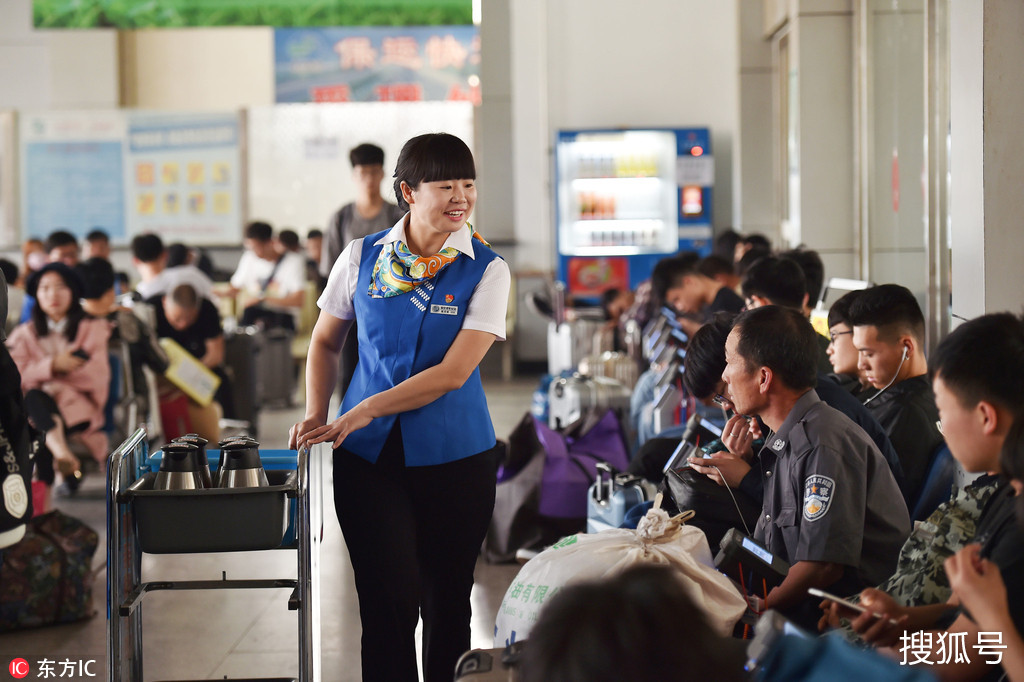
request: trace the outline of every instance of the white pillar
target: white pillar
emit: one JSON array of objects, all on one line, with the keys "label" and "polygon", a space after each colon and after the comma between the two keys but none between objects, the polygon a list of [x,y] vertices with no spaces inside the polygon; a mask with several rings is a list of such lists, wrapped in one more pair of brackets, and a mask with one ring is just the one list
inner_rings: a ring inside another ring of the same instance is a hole
[{"label": "white pillar", "polygon": [[773,178],[775,169],[773,147],[775,132],[772,115],[773,80],[771,42],[764,33],[763,0],[737,0],[737,17],[739,68],[738,123],[734,143],[733,194],[733,227],[740,233],[761,233],[774,240],[778,239]]},{"label": "white pillar", "polygon": [[1016,0],[976,0],[968,2],[950,1],[951,184],[950,201],[952,244],[952,311],[956,318],[971,318],[984,313],[1007,310],[1020,313],[1024,296],[1024,274],[1020,223],[1024,214],[1024,192],[1020,191],[1024,175],[1024,136],[1020,135],[1019,118],[1024,108],[1024,91],[1019,64],[1024,63],[1024,5]]},{"label": "white pillar", "polygon": [[489,0],[482,4],[482,20],[480,25],[481,47],[481,63],[480,68],[482,96],[481,103],[476,112],[475,143],[479,190],[478,201],[474,219],[484,237],[492,242],[515,240],[514,219],[515,213],[514,194],[515,180],[512,160],[511,49],[510,0]]},{"label": "white pillar", "polygon": [[849,0],[830,0],[826,2],[803,0],[797,3],[798,13],[793,17],[791,67],[796,69],[799,172],[798,226],[788,236],[794,246],[801,241],[820,253],[826,267],[826,276],[856,276],[857,243],[854,216],[855,194],[854,160],[853,13]]}]

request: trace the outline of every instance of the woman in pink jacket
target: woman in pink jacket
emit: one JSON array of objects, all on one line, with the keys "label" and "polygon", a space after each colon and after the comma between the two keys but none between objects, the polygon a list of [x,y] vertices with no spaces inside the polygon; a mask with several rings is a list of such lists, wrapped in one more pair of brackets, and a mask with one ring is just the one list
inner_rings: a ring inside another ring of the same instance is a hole
[{"label": "woman in pink jacket", "polygon": [[20,371],[29,419],[36,428],[46,433],[46,446],[66,476],[79,470],[79,463],[68,446],[68,438],[78,438],[102,466],[108,454],[108,440],[104,430],[104,407],[109,393],[110,371],[107,341],[110,334],[109,322],[87,316],[80,303],[81,284],[73,270],[64,264],[54,262],[34,273],[27,285],[27,293],[36,299],[30,320],[16,327],[7,340],[10,353]]}]

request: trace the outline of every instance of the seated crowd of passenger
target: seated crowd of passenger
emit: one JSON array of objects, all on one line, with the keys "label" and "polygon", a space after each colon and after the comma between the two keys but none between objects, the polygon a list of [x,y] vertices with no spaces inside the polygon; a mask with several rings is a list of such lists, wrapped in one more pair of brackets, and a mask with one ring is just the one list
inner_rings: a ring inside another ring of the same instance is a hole
[{"label": "seated crowd of passenger", "polygon": [[[805,248],[775,253],[766,238],[732,233],[708,257],[686,252],[661,260],[636,292],[611,291],[602,300],[605,314],[618,329],[653,327],[660,316],[669,316],[684,340],[685,356],[676,379],[682,389],[684,413],[716,417],[722,437],[683,464],[762,509],[751,538],[790,567],[774,588],[740,584],[754,617],[771,608],[808,634],[837,629],[862,647],[876,647],[902,663],[928,661],[928,671],[944,679],[1024,679],[1024,498],[1024,390],[1024,320],[1012,313],[988,314],[964,323],[940,340],[931,358],[925,355],[925,317],[914,293],[898,283],[885,283],[846,293],[828,309],[827,336],[809,320],[826,279],[820,256]],[[525,648],[524,679],[618,679],[625,665],[686,664],[667,655],[655,627],[664,606],[640,601],[629,608],[646,609],[640,634],[628,635],[637,644],[625,655],[608,638],[628,636],[599,617],[577,619],[571,637],[555,638],[553,628],[564,627],[569,608],[580,614],[602,600],[613,603],[609,590],[629,589],[628,580],[570,588],[542,614],[531,635],[546,640]],[[687,425],[665,426],[652,418],[664,382],[673,380],[656,358],[641,358],[644,370],[633,392],[630,418],[640,439],[629,470],[657,484]],[[861,603],[864,613],[807,593],[811,587]],[[831,675],[845,680],[872,668],[866,652],[849,649],[862,667]],[[579,647],[603,627],[605,649]],[[954,459],[964,485],[952,485],[952,463]],[[946,655],[959,640],[965,655]]]},{"label": "seated crowd of passenger", "polygon": [[[928,660],[928,671],[945,679],[1024,679],[1024,365],[1024,321],[1019,315],[994,312],[960,324],[926,355],[924,314],[913,291],[894,282],[847,293],[828,309],[827,334],[817,331],[809,318],[826,282],[822,259],[809,248],[775,252],[765,237],[730,232],[720,238],[712,256],[684,252],[662,260],[636,292],[610,291],[601,299],[610,324],[623,335],[655,324],[666,311],[687,342],[678,380],[687,411],[719,419],[721,439],[685,462],[692,470],[761,508],[751,539],[790,567],[774,588],[738,582],[755,618],[770,608],[809,634],[837,630],[846,638],[905,662]],[[245,251],[228,284],[214,285],[210,264],[197,249],[166,247],[156,234],[139,235],[130,244],[138,281],[130,301],[109,261],[109,239],[91,233],[85,260],[73,235],[56,231],[43,244],[25,243],[23,269],[0,263],[13,291],[23,287],[21,319],[6,344],[21,374],[26,405],[33,427],[46,434],[44,460],[73,488],[85,455],[102,465],[110,446],[104,424],[111,382],[110,339],[127,346],[136,387],[145,384],[144,366],[160,377],[170,361],[157,339],[170,339],[222,380],[210,414],[166,378],[156,381],[158,402],[188,400],[195,432],[216,441],[218,418],[233,412],[218,291],[238,302],[239,324],[293,331],[320,253],[313,232],[307,258],[293,230],[274,235],[270,224],[254,221],[245,230]],[[685,666],[695,679],[740,679],[741,668],[728,641],[708,635],[690,596],[660,572],[643,572],[563,590],[541,614],[525,650],[523,680],[692,679],[672,674]],[[657,384],[666,377],[657,359],[643,358],[644,370],[633,391],[630,418],[640,441],[633,469],[657,484],[685,426],[656,429]],[[874,653],[852,648],[824,653],[853,662],[848,670],[823,673],[845,679],[875,664]],[[679,655],[671,637],[680,634],[701,645],[702,660]],[[860,602],[864,612],[809,594],[811,587]],[[954,460],[966,483],[953,486],[935,473]],[[948,656],[955,640],[964,655]],[[840,646],[829,636],[820,647]]]},{"label": "seated crowd of passenger", "polygon": [[[94,229],[81,241],[64,229],[51,233],[45,241],[30,239],[23,244],[21,266],[2,258],[0,264],[7,299],[6,346],[20,374],[28,419],[43,441],[36,469],[39,481],[56,485],[61,494],[75,494],[85,473],[102,470],[112,446],[111,435],[127,436],[137,424],[125,424],[117,431],[115,402],[131,400],[138,408],[139,421],[159,420],[174,408],[185,408],[174,423],[182,433],[169,433],[164,420],[165,440],[192,431],[215,443],[219,439],[221,418],[236,419],[231,372],[225,361],[225,336],[222,311],[235,312],[238,324],[263,329],[283,328],[292,331],[305,301],[307,282],[319,283],[319,276],[307,278],[307,257],[299,251],[298,234],[284,229],[276,238],[269,224],[257,222],[246,227],[244,255],[230,281],[215,285],[212,260],[203,250],[182,244],[165,245],[159,235],[149,233],[136,236],[130,245],[133,274],[117,273],[110,261],[110,238],[104,230]],[[202,404],[165,376],[172,362],[163,344],[172,341],[220,380],[212,401]]]}]

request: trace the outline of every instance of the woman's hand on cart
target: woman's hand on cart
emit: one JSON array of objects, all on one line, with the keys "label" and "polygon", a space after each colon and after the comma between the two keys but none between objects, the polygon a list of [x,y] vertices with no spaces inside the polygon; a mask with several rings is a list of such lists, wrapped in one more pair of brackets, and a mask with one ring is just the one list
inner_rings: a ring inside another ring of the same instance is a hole
[{"label": "woman's hand on cart", "polygon": [[340,447],[345,438],[354,431],[367,426],[373,419],[364,401],[336,419],[325,424],[314,418],[308,418],[290,428],[289,441],[289,447],[294,449],[323,442],[331,442],[334,448]]},{"label": "woman's hand on cart", "polygon": [[302,421],[295,424],[289,429],[288,448],[296,450],[300,449],[308,443],[309,436],[310,432],[319,427],[325,426],[323,420],[313,417],[307,417]]}]

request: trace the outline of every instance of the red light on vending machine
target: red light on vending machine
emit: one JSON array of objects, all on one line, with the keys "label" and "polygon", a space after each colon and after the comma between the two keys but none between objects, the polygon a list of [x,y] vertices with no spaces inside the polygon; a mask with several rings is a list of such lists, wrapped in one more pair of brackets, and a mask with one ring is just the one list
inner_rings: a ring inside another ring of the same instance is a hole
[{"label": "red light on vending machine", "polygon": [[702,147],[698,145],[691,147],[690,152],[691,156],[699,156],[703,155],[704,151]]},{"label": "red light on vending machine", "polygon": [[703,198],[701,186],[692,185],[681,188],[681,197],[682,215],[689,217],[700,216],[703,212]]}]

